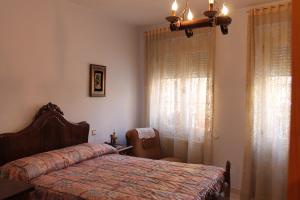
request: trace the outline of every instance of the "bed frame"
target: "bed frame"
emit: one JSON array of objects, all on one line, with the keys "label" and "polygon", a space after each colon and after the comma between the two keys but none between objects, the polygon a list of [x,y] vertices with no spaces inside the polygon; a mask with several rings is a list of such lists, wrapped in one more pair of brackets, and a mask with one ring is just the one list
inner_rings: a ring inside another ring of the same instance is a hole
[{"label": "bed frame", "polygon": [[[49,103],[41,107],[35,116],[32,123],[27,128],[15,133],[8,133],[0,134],[0,166],[8,162],[21,158],[48,151],[62,148],[70,146],[88,142],[89,128],[89,124],[85,122],[81,122],[76,124],[68,121],[64,118],[63,113],[57,105]],[[231,165],[229,161],[226,162],[226,170],[224,174],[225,180],[220,193],[216,193],[210,194],[207,198],[207,200],[230,200],[230,169]]]},{"label": "bed frame", "polygon": [[226,171],[224,173],[224,184],[222,185],[221,192],[217,192],[211,195],[212,196],[207,199],[209,200],[230,200],[231,184],[231,174],[230,176],[231,165],[230,161],[227,161],[226,164]]},{"label": "bed frame", "polygon": [[33,122],[26,128],[18,132],[14,133],[8,133],[0,134],[0,166],[8,162],[24,157],[48,151],[62,148],[70,146],[88,142],[89,124],[85,122],[75,124],[68,121],[63,117],[63,113],[59,107],[51,103],[48,103],[39,110],[35,116]]}]

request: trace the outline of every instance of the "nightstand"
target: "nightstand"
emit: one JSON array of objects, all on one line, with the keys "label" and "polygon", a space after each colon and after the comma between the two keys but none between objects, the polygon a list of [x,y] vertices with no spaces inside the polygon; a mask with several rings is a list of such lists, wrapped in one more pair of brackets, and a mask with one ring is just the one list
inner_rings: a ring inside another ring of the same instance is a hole
[{"label": "nightstand", "polygon": [[116,148],[118,150],[119,154],[124,155],[130,155],[131,153],[132,148],[133,150],[133,146],[118,145],[114,148]]},{"label": "nightstand", "polygon": [[130,155],[131,153],[131,149],[132,151],[133,146],[128,146],[120,144],[112,145],[110,143],[106,142],[104,143],[112,146],[117,149],[119,154],[124,155]]},{"label": "nightstand", "polygon": [[0,178],[0,200],[16,200],[29,199],[29,196],[30,192],[34,191],[34,186],[31,185],[26,183],[9,180],[3,179]]}]

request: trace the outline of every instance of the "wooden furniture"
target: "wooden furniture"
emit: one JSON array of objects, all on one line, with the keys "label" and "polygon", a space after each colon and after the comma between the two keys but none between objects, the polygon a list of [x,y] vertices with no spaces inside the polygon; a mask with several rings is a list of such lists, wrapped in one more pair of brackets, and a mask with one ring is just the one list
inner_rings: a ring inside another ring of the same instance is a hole
[{"label": "wooden furniture", "polygon": [[0,179],[0,200],[13,200],[13,199],[17,200],[28,199],[29,197],[30,192],[34,191],[34,187],[32,185],[25,183],[14,181],[2,179]]},{"label": "wooden furniture", "polygon": [[42,107],[35,116],[33,122],[26,128],[18,132],[14,133],[0,134],[0,166],[8,162],[24,157],[52,150],[83,143],[88,142],[89,126],[86,122],[83,122],[76,124],[68,122],[63,116],[63,113],[59,107],[51,103],[49,103]]},{"label": "wooden furniture", "polygon": [[132,155],[138,157],[148,158],[153,159],[159,159],[164,160],[177,162],[181,162],[181,160],[177,158],[173,157],[163,157],[161,152],[160,139],[158,130],[154,129],[155,133],[155,137],[146,139],[140,139],[138,133],[136,129],[131,129],[133,130],[129,130],[126,134],[127,144],[133,146]]},{"label": "wooden furniture", "polygon": [[121,145],[117,145],[116,148],[118,150],[119,154],[124,155],[131,155],[131,151],[133,148],[133,146],[129,145],[130,146]]},{"label": "wooden furniture", "polygon": [[300,0],[293,0],[292,3],[293,10],[292,13],[292,77],[293,81],[292,86],[292,109],[291,124],[290,147],[289,173],[288,188],[288,200],[300,200],[300,169],[299,171],[300,165],[300,123],[299,125],[300,117],[300,58],[300,36],[299,38],[300,32],[300,20],[299,22],[300,14]]},{"label": "wooden furniture", "polygon": [[[76,124],[69,122],[63,117],[63,113],[59,107],[51,103],[49,103],[41,108],[36,115],[32,123],[22,131],[14,133],[0,134],[0,166],[8,162],[24,157],[48,151],[62,148],[88,142],[89,128],[89,124],[83,122]],[[227,162],[226,166],[226,170],[224,173],[225,180],[222,186],[222,189],[220,193],[214,193],[205,199],[210,200],[230,199],[230,162]],[[130,149],[122,149],[121,152],[124,152]]]},{"label": "wooden furniture", "polygon": [[133,146],[129,145],[124,145],[120,144],[112,145],[111,143],[107,142],[104,143],[112,146],[115,147],[118,151],[119,154],[124,155],[131,155],[132,153]]}]

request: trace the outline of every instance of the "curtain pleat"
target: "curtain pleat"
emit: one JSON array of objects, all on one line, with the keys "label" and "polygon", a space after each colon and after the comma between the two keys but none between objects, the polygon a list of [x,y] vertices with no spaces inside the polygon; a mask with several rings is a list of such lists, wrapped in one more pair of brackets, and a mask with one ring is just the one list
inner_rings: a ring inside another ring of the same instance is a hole
[{"label": "curtain pleat", "polygon": [[178,157],[185,161],[195,163],[211,163],[212,157],[212,131],[213,109],[213,72],[215,48],[215,28],[195,29],[193,38],[187,38],[183,32],[171,32],[167,29],[156,29],[145,33],[146,49],[145,61],[146,71],[146,109],[146,115],[147,125],[155,128],[160,131],[162,148],[165,155]]},{"label": "curtain pleat", "polygon": [[245,152],[244,170],[241,195],[241,199],[271,200],[285,199],[287,187],[288,152],[289,144],[290,116],[291,104],[291,3],[285,3],[283,4],[266,7],[259,9],[253,9],[249,11],[248,32],[248,57],[247,94],[248,126],[247,145]]}]

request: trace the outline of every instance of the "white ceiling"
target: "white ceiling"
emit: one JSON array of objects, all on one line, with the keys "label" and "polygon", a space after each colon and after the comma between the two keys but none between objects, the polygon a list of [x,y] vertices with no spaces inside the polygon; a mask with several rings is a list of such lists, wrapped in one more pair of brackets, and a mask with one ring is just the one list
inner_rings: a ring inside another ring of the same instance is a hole
[{"label": "white ceiling", "polygon": [[[69,0],[74,3],[90,7],[104,13],[109,16],[128,23],[131,24],[140,26],[149,25],[160,24],[165,22],[165,17],[169,14],[171,5],[174,0]],[[275,0],[218,0],[219,4],[225,2],[231,9],[235,9],[253,5],[257,4],[266,3],[274,1]],[[189,0],[191,9],[195,16],[200,16],[203,11],[207,10],[208,4],[208,0]],[[186,0],[177,0],[180,9],[184,6]]]}]

